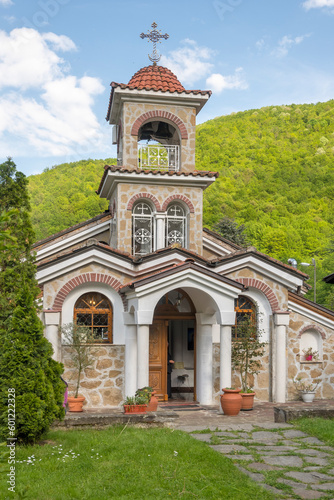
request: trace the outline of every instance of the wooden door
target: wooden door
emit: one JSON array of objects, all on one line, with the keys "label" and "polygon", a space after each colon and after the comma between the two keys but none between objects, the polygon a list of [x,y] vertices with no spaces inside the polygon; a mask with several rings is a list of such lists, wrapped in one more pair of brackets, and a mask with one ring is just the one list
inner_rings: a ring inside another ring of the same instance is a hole
[{"label": "wooden door", "polygon": [[149,339],[149,386],[153,388],[157,393],[159,400],[168,400],[167,389],[167,337],[168,321],[164,320],[155,320],[153,324],[150,326]]}]

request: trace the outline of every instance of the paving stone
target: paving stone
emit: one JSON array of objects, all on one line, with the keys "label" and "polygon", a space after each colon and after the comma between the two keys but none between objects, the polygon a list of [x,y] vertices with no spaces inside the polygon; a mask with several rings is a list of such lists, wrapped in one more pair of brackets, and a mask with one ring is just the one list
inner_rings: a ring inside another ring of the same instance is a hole
[{"label": "paving stone", "polygon": [[290,438],[307,437],[307,434],[301,431],[292,429],[291,430],[283,431],[283,433],[284,437],[289,438]]},{"label": "paving stone", "polygon": [[296,446],[274,446],[270,445],[268,446],[255,446],[256,449],[260,451],[260,450],[267,451],[271,451],[279,453],[298,450]]},{"label": "paving stone", "polygon": [[322,446],[326,444],[324,442],[319,440],[318,438],[314,437],[309,437],[301,439],[300,438],[300,442],[303,443],[315,445]]},{"label": "paving stone", "polygon": [[265,431],[257,431],[252,433],[252,437],[254,441],[256,441],[263,442],[261,441],[275,443],[283,438],[283,437],[276,433]]},{"label": "paving stone", "polygon": [[[262,457],[266,456],[270,457],[271,456],[283,456],[287,454],[286,450],[279,453],[275,451],[261,451],[257,450],[256,453],[260,454]],[[298,455],[292,455],[295,457]]]},{"label": "paving stone", "polygon": [[262,483],[260,483],[260,487],[261,486],[265,489],[271,492],[276,494],[277,495],[284,495],[284,493],[283,491],[269,485]]},{"label": "paving stone", "polygon": [[315,464],[313,465],[325,466],[329,465],[328,460],[324,458],[315,457],[303,456],[304,460],[308,463]]},{"label": "paving stone", "polygon": [[278,477],[277,482],[281,482],[282,483],[293,487],[300,486],[300,483],[298,483],[295,481],[284,478],[279,478]]},{"label": "paving stone", "polygon": [[265,470],[263,471],[272,470],[280,470],[280,467],[279,467],[272,465],[257,462],[253,462],[255,463],[249,464],[250,469],[251,468],[257,470]]},{"label": "paving stone", "polygon": [[234,460],[245,460],[250,461],[254,460],[254,457],[252,455],[248,455],[247,454],[243,455],[224,455],[228,458]]},{"label": "paving stone", "polygon": [[301,487],[296,487],[298,488],[293,488],[293,492],[300,497],[305,500],[311,500],[318,499],[323,497],[323,494],[320,492],[312,490],[307,490]]},{"label": "paving stone", "polygon": [[318,466],[309,466],[307,467],[303,467],[303,471],[316,471],[321,472],[321,469],[324,467]]},{"label": "paving stone", "polygon": [[301,454],[311,456],[316,456],[320,458],[324,458],[329,457],[329,454],[327,453],[310,448],[307,448],[303,449],[298,449],[298,454]]},{"label": "paving stone", "polygon": [[219,452],[223,454],[226,454],[236,452],[248,452],[248,450],[246,447],[239,445],[210,445],[210,447]]},{"label": "paving stone", "polygon": [[329,491],[334,490],[334,484],[333,482],[331,483],[327,483],[319,484],[315,486],[313,486],[311,487],[318,490]]},{"label": "paving stone", "polygon": [[315,484],[320,482],[318,481],[328,481],[333,480],[333,477],[327,475],[316,471],[312,472],[303,472],[291,471],[286,473],[286,476],[288,476],[296,479],[302,482],[306,483],[310,483]]},{"label": "paving stone", "polygon": [[237,464],[236,465],[240,471],[241,471],[247,475],[255,481],[260,482],[264,481],[265,480],[265,476],[264,478],[263,474],[251,472],[241,466]]},{"label": "paving stone", "polygon": [[210,442],[211,440],[211,434],[190,434],[191,436],[197,440],[205,442]]},{"label": "paving stone", "polygon": [[263,459],[266,464],[284,467],[302,467],[303,463],[302,459],[300,457],[292,456],[287,456],[281,455],[283,456],[279,456],[273,457],[267,456],[263,457]]},{"label": "paving stone", "polygon": [[327,473],[330,474],[334,475],[334,468],[329,470],[328,469]]},{"label": "paving stone", "polygon": [[236,434],[235,434],[231,432],[225,431],[226,432],[222,431],[218,431],[220,432],[215,432],[215,435],[219,437],[225,437],[231,439],[236,437]]}]

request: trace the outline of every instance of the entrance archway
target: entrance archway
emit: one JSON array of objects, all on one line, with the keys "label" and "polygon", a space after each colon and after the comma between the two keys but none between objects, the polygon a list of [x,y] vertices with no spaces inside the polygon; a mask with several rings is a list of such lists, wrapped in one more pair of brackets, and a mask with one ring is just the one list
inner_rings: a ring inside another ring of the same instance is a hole
[{"label": "entrance archway", "polygon": [[[195,384],[196,376],[195,372],[196,344],[195,309],[189,296],[183,289],[175,289],[164,295],[158,302],[155,309],[153,322],[150,327],[149,342],[149,385],[155,389],[160,400],[168,401],[168,392],[188,400],[196,399],[196,391]],[[168,356],[173,360],[174,364],[168,364]],[[168,373],[169,367],[173,367],[173,373]],[[169,388],[169,378],[171,386],[171,392]]]}]

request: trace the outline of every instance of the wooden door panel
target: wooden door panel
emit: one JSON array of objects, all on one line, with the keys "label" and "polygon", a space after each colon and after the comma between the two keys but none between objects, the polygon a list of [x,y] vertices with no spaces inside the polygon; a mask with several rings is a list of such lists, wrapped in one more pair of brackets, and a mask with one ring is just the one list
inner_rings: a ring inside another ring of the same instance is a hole
[{"label": "wooden door panel", "polygon": [[168,399],[167,394],[167,324],[166,320],[157,320],[150,326],[149,343],[149,384],[157,393],[160,398],[165,400]]}]

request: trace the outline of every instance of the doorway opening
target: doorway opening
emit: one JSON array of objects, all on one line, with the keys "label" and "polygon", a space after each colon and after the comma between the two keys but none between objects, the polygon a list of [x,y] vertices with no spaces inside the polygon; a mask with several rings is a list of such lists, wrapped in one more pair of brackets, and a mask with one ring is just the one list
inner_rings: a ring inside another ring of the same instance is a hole
[{"label": "doorway opening", "polygon": [[[160,401],[166,401],[170,398],[186,401],[196,401],[196,343],[195,310],[193,303],[187,293],[181,289],[176,289],[162,296],[155,309],[153,324],[150,328],[149,367],[149,385],[156,390]],[[175,362],[169,363],[169,359]]]}]

